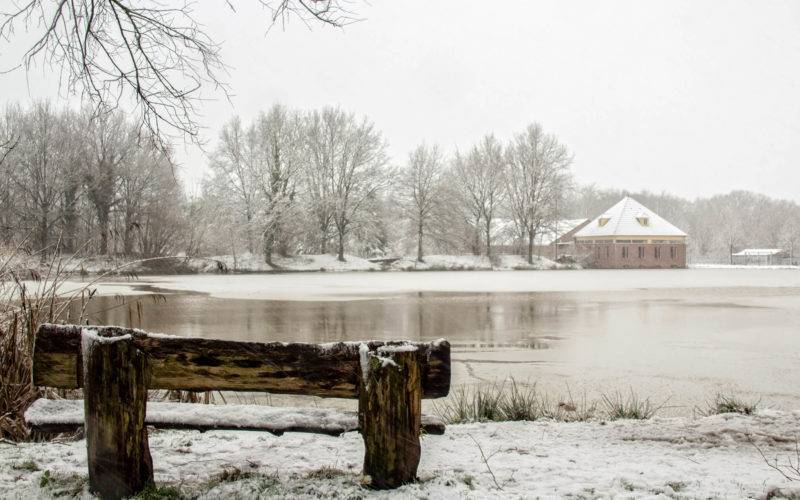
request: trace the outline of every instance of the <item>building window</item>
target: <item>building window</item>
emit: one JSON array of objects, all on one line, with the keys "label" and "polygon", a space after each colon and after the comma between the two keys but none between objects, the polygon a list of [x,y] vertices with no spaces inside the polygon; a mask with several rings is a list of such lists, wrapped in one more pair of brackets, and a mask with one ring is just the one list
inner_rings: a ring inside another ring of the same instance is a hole
[{"label": "building window", "polygon": [[657,259],[661,259],[661,249],[659,246],[655,246],[657,247],[654,247],[654,257]]},{"label": "building window", "polygon": [[628,248],[626,247],[622,247],[622,258],[628,258]]},{"label": "building window", "polygon": [[637,217],[636,219],[642,227],[643,226],[649,226],[649,218],[647,217]]},{"label": "building window", "polygon": [[638,255],[639,259],[643,259],[645,256],[645,250],[643,246],[639,246],[638,249]]},{"label": "building window", "polygon": [[610,258],[610,245],[607,245],[606,248],[606,258]]},{"label": "building window", "polygon": [[676,247],[672,246],[670,248],[670,259],[673,259],[673,261],[676,257]]},{"label": "building window", "polygon": [[601,227],[605,226],[608,222],[609,222],[610,218],[604,218],[600,217],[598,221],[598,225]]}]

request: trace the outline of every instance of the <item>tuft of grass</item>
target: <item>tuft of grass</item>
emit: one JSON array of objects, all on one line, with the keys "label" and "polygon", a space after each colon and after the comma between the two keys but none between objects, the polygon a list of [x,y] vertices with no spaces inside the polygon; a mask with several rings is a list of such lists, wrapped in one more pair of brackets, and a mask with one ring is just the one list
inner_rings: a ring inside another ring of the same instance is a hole
[{"label": "tuft of grass", "polygon": [[257,475],[255,472],[248,471],[244,471],[237,467],[224,467],[222,472],[217,476],[213,482],[220,483],[233,482],[254,477]]},{"label": "tuft of grass", "polygon": [[587,402],[585,395],[583,400],[576,402],[570,394],[567,402],[556,403],[545,395],[539,392],[535,384],[530,385],[517,382],[512,378],[509,383],[496,383],[477,386],[460,386],[453,390],[450,397],[442,404],[434,405],[434,409],[445,422],[450,424],[474,422],[501,421],[534,421],[545,418],[561,421],[584,421],[594,417],[597,404]]},{"label": "tuft of grass", "polygon": [[151,485],[132,498],[135,500],[179,500],[187,497],[176,485]]},{"label": "tuft of grass", "polygon": [[713,401],[708,402],[706,409],[699,412],[704,416],[728,413],[737,413],[745,415],[751,415],[755,414],[758,408],[759,402],[747,401],[732,394],[717,393]]},{"label": "tuft of grass", "polygon": [[687,486],[685,482],[677,481],[671,481],[666,483],[666,487],[667,486],[672,489],[676,493],[681,491],[687,487],[685,486]]},{"label": "tuft of grass", "polygon": [[343,476],[348,474],[346,472],[336,468],[327,466],[323,466],[306,474],[306,477],[310,479],[331,479]]},{"label": "tuft of grass", "polygon": [[13,464],[11,469],[17,470],[21,470],[31,472],[39,471],[40,469],[36,462],[31,459],[29,459],[19,463]]},{"label": "tuft of grass", "polygon": [[664,405],[654,405],[649,398],[641,399],[631,390],[628,396],[624,397],[618,392],[611,394],[602,394],[602,402],[605,408],[607,416],[610,420],[627,419],[643,420],[652,418]]},{"label": "tuft of grass", "polygon": [[62,496],[75,497],[81,494],[85,489],[88,477],[75,474],[66,475],[50,473],[50,470],[45,470],[40,479],[39,484],[40,488],[49,490],[53,497],[58,497]]}]

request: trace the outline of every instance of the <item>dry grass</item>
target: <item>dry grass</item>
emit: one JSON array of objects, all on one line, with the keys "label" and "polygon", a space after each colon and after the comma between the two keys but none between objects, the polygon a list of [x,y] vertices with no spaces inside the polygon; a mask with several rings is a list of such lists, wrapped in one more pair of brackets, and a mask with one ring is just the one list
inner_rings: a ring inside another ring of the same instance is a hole
[{"label": "dry grass", "polygon": [[609,420],[627,419],[644,420],[652,418],[663,406],[663,404],[655,404],[651,402],[649,398],[641,399],[631,390],[627,397],[623,397],[621,393],[617,392],[610,394],[602,394],[602,402]]},{"label": "dry grass", "polygon": [[760,402],[758,401],[749,401],[733,394],[718,393],[713,400],[708,402],[706,408],[697,410],[701,415],[706,416],[728,413],[737,413],[745,415],[751,415],[756,413]]},{"label": "dry grass", "polygon": [[450,424],[472,422],[501,421],[533,421],[543,419],[551,419],[561,421],[584,421],[594,417],[597,409],[596,403],[588,401],[586,396],[576,401],[569,392],[567,398],[552,398],[538,391],[536,384],[524,384],[512,379],[508,382],[474,386],[458,386],[444,402],[434,406],[435,410],[444,421]]}]

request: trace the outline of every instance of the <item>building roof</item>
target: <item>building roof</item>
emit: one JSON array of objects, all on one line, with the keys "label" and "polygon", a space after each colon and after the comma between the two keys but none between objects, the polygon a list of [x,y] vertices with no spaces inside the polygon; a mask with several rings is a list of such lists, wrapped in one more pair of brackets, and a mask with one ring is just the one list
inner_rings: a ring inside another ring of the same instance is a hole
[{"label": "building roof", "polygon": [[575,238],[618,236],[687,236],[684,232],[632,198],[626,197],[574,234]]},{"label": "building roof", "polygon": [[744,249],[731,255],[735,256],[768,256],[780,254],[786,252],[782,249],[759,249]]}]

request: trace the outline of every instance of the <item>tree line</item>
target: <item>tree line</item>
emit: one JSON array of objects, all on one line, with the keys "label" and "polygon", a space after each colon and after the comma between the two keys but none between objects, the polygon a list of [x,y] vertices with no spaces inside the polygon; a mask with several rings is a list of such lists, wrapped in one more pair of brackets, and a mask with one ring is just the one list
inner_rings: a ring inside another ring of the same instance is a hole
[{"label": "tree line", "polygon": [[178,179],[169,150],[119,113],[96,114],[89,110],[57,109],[46,101],[27,107],[8,105],[0,118],[0,242],[9,245],[24,243],[34,251],[137,256],[259,254],[270,264],[277,256],[334,252],[341,261],[349,254],[369,257],[413,255],[420,261],[432,253],[488,255],[515,252],[532,262],[538,252],[537,238],[557,227],[559,219],[593,218],[629,194],[688,233],[690,260],[726,262],[731,250],[756,246],[792,248],[800,236],[800,205],[744,191],[690,200],[664,193],[630,192],[575,184],[570,168],[573,155],[558,137],[534,122],[505,140],[488,133],[467,149],[447,152],[435,144],[421,143],[399,163],[389,158],[386,139],[372,121],[336,107],[300,111],[277,104],[247,123],[235,116],[224,125],[208,156],[209,173],[198,193],[187,194]]},{"label": "tree line", "polygon": [[417,260],[423,260],[426,250],[491,254],[500,218],[512,221],[517,238],[528,241],[528,259],[533,259],[533,240],[555,217],[555,206],[569,191],[571,153],[554,135],[545,133],[540,125],[532,124],[505,144],[489,133],[468,150],[446,156],[437,145],[420,144],[399,167],[389,162],[386,139],[370,120],[333,107],[310,111],[290,110],[278,104],[246,124],[235,117],[224,126],[210,161],[212,175],[204,186],[201,202],[212,216],[216,238],[206,242],[212,252],[233,252],[237,247],[253,253],[261,251],[269,264],[274,254],[325,253],[333,249],[341,261],[348,252],[373,256],[406,251],[403,246],[414,244]]},{"label": "tree line", "polygon": [[96,254],[159,255],[178,250],[175,230],[185,223],[183,188],[174,175],[169,154],[146,137],[140,136],[137,129],[120,113],[95,114],[90,110],[57,109],[48,102],[39,102],[26,109],[16,105],[7,106],[0,117],[0,147],[2,151],[0,169],[0,244],[25,247],[43,253],[55,252]]}]

